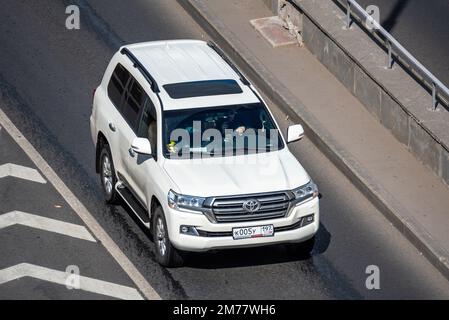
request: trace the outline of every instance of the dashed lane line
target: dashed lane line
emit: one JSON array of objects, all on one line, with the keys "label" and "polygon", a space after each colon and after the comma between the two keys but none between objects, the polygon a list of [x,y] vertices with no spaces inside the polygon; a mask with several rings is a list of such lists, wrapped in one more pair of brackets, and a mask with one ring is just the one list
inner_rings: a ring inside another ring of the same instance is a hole
[{"label": "dashed lane line", "polygon": [[13,177],[22,179],[39,183],[44,184],[47,182],[36,169],[26,167],[10,163],[6,164],[0,165],[0,179],[11,176]]},{"label": "dashed lane line", "polygon": [[62,285],[71,286],[72,290],[81,290],[125,300],[140,300],[144,299],[136,289],[88,277],[77,275],[76,286],[72,286],[74,283],[67,272],[51,269],[44,267],[26,263],[22,263],[17,265],[0,270],[0,285],[11,281],[26,277],[29,277],[45,281]]},{"label": "dashed lane line", "polygon": [[89,229],[117,262],[147,299],[161,299],[158,293],[152,287],[134,265],[115,243],[81,202],[66,185],[31,144],[21,133],[0,108],[0,126],[2,126],[33,162],[43,175],[55,188],[86,225]]},{"label": "dashed lane line", "polygon": [[0,229],[6,228],[15,225],[22,225],[59,234],[89,241],[96,242],[96,241],[85,227],[80,225],[70,223],[57,220],[36,215],[19,211],[13,211],[0,215]]}]

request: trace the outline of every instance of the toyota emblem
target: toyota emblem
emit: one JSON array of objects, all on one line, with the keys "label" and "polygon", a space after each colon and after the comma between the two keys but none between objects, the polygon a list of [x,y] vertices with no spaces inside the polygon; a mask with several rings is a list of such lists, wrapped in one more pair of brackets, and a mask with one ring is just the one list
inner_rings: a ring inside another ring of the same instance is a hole
[{"label": "toyota emblem", "polygon": [[258,211],[260,208],[260,203],[258,200],[254,199],[250,199],[250,200],[245,201],[242,206],[245,211],[251,213]]}]

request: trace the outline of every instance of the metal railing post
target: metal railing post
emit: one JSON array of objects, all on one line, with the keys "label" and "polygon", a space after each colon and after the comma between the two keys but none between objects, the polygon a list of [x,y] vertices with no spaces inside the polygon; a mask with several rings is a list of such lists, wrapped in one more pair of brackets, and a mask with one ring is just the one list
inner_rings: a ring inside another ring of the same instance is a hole
[{"label": "metal railing post", "polygon": [[392,69],[394,61],[393,59],[392,52],[392,46],[390,41],[387,41],[388,54],[388,58],[387,65],[388,69]]},{"label": "metal railing post", "polygon": [[346,28],[349,29],[350,29],[351,21],[351,9],[350,2],[347,0],[347,7],[346,24]]},{"label": "metal railing post", "polygon": [[435,83],[432,83],[432,110],[435,111],[436,111],[438,105],[437,96],[437,88]]}]

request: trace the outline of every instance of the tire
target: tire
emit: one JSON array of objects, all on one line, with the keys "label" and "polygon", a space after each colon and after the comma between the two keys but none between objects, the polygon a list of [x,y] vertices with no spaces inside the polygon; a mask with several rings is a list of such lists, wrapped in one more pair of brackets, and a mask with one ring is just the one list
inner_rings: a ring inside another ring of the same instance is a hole
[{"label": "tire", "polygon": [[313,236],[313,237],[305,241],[300,243],[289,244],[288,243],[287,248],[290,252],[296,256],[303,257],[308,257],[310,256],[315,244],[316,240],[316,236]]},{"label": "tire", "polygon": [[170,241],[165,217],[163,211],[161,207],[157,207],[153,215],[152,228],[152,232],[154,240],[156,255],[156,259],[159,264],[165,267],[178,267],[183,265],[183,258],[178,250],[174,248]]},{"label": "tire", "polygon": [[105,197],[106,203],[111,204],[118,204],[118,195],[116,189],[115,191],[115,186],[117,182],[117,178],[115,173],[115,169],[110,149],[108,144],[103,144],[101,149],[99,161],[101,183]]}]

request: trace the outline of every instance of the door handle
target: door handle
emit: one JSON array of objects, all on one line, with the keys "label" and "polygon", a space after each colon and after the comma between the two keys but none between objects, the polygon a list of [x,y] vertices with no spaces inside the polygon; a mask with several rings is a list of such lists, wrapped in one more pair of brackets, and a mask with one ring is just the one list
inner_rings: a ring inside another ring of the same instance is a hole
[{"label": "door handle", "polygon": [[131,148],[129,148],[128,153],[129,151],[129,155],[132,157],[135,157],[135,153],[136,154],[134,150]]},{"label": "door handle", "polygon": [[116,130],[116,128],[114,124],[113,123],[109,123],[109,127],[111,131],[115,132]]}]

